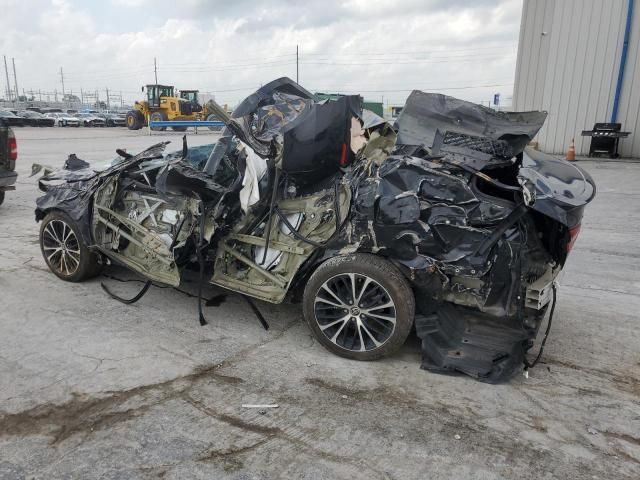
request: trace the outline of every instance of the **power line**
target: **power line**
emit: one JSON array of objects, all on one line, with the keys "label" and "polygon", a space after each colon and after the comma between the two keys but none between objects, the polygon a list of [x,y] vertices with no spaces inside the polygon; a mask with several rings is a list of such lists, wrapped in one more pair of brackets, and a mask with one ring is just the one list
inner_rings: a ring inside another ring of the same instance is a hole
[{"label": "power line", "polygon": [[[220,65],[239,65],[237,61],[231,62],[225,62],[214,59],[209,60],[211,61],[205,62],[198,62],[176,63],[163,63],[163,65],[168,66],[179,66],[202,65],[209,65],[213,64]],[[261,60],[265,60],[265,61],[283,58],[288,57],[294,57],[297,55],[294,53],[289,53],[291,54],[273,56],[269,57],[243,57],[242,61]]]},{"label": "power line", "polygon": [[158,70],[169,72],[186,73],[198,73],[220,71],[225,71],[242,70],[249,67],[256,68],[267,68],[291,65],[295,65],[297,61],[293,60],[294,61],[278,62],[272,62],[249,64],[238,65],[219,68],[215,67],[205,68],[206,67],[196,68],[165,68],[161,65]]},{"label": "power line", "polygon": [[516,52],[510,52],[506,53],[469,54],[459,55],[435,56],[422,57],[418,56],[411,58],[363,58],[361,57],[357,59],[351,60],[347,58],[340,58],[340,56],[331,56],[329,55],[321,57],[307,59],[312,62],[323,61],[330,61],[334,59],[345,62],[359,61],[366,62],[383,62],[406,63],[416,60],[418,61],[425,60],[453,60],[469,58],[478,59],[497,57],[502,57],[514,54]]},{"label": "power line", "polygon": [[334,52],[328,53],[314,53],[310,52],[304,54],[308,56],[328,55],[343,56],[352,56],[395,55],[409,55],[420,54],[443,53],[453,53],[477,51],[500,49],[504,49],[508,46],[517,46],[517,43],[509,43],[501,46],[481,47],[477,47],[461,49],[448,49],[450,48],[434,50],[408,51],[396,50],[384,52],[352,52],[335,54]]},{"label": "power line", "polygon": [[313,90],[320,92],[332,91],[341,92],[368,93],[387,93],[411,92],[415,90],[429,91],[446,90],[462,90],[478,88],[487,88],[511,86],[514,84],[512,83],[506,83],[502,84],[494,84],[474,85],[447,87],[427,87],[404,89],[385,89],[373,90],[351,89],[328,88],[324,89],[313,88]]},{"label": "power line", "polygon": [[364,66],[387,65],[406,65],[427,64],[450,63],[467,63],[492,58],[504,58],[504,55],[492,55],[494,56],[476,57],[466,59],[432,60],[428,59],[412,61],[403,61],[359,62],[345,62],[317,61],[307,62],[302,60],[301,64],[308,65],[321,65],[344,66]]}]

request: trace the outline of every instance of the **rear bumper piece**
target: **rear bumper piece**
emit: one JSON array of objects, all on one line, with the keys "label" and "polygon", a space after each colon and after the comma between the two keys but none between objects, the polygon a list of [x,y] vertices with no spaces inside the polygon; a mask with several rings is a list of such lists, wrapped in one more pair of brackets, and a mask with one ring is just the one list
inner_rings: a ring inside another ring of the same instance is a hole
[{"label": "rear bumper piece", "polygon": [[444,303],[434,315],[416,315],[416,333],[422,341],[422,369],[440,372],[462,372],[486,383],[499,383],[509,379],[522,368],[525,354],[532,346],[546,309],[528,311],[525,319],[513,317],[497,317],[481,313],[473,309]]},{"label": "rear bumper piece", "polygon": [[13,171],[0,171],[0,191],[9,190],[13,190],[14,188],[13,186],[16,182],[17,177],[17,173]]}]

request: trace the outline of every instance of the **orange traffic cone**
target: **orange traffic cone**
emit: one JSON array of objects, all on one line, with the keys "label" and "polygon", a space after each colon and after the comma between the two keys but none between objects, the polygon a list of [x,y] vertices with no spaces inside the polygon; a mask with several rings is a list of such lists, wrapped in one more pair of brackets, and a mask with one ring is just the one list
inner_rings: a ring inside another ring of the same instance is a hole
[{"label": "orange traffic cone", "polygon": [[576,154],[575,147],[574,138],[572,138],[566,155],[566,160],[571,161],[575,161],[576,159]]}]

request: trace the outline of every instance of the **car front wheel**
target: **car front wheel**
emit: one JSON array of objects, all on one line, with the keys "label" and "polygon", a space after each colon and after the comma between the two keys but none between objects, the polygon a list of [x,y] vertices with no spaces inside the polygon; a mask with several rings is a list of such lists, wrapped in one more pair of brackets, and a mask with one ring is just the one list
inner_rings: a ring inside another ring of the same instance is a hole
[{"label": "car front wheel", "polygon": [[40,229],[40,247],[45,261],[52,272],[57,276],[65,281],[78,282],[96,275],[101,269],[99,255],[89,249],[82,239],[78,226],[66,213],[54,211],[47,214],[43,220]]},{"label": "car front wheel", "polygon": [[393,264],[378,256],[367,254],[355,254],[331,258],[320,265],[310,278],[305,289],[303,300],[304,316],[316,339],[327,349],[340,356],[357,360],[374,360],[393,353],[403,345],[412,327],[415,311],[415,301],[413,292],[406,279]]}]

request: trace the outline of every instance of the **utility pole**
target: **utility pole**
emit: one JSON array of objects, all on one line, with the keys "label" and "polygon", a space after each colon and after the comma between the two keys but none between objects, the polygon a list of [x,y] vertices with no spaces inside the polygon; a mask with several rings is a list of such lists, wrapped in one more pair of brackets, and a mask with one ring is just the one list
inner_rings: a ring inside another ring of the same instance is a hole
[{"label": "utility pole", "polygon": [[62,85],[62,86],[63,102],[64,100],[65,93],[64,80],[63,69],[61,66],[60,71],[60,73]]},{"label": "utility pole", "polygon": [[108,88],[106,88],[106,101],[107,109],[110,109],[110,105],[109,92]]},{"label": "utility pole", "polygon": [[299,52],[298,45],[296,45],[296,83],[299,83]]},{"label": "utility pole", "polygon": [[15,97],[16,103],[19,99],[19,92],[18,88],[16,72],[15,64],[15,60],[16,59],[12,58],[13,71],[14,75],[14,81],[15,91],[16,99]]},{"label": "utility pole", "polygon": [[12,97],[10,85],[9,76],[8,72],[6,56],[4,56],[4,64],[6,77],[7,87],[6,91],[8,96],[7,100],[11,101],[11,97]]},{"label": "utility pole", "polygon": [[157,76],[157,66],[156,57],[154,57],[154,69],[155,81],[156,85],[158,83]]}]

